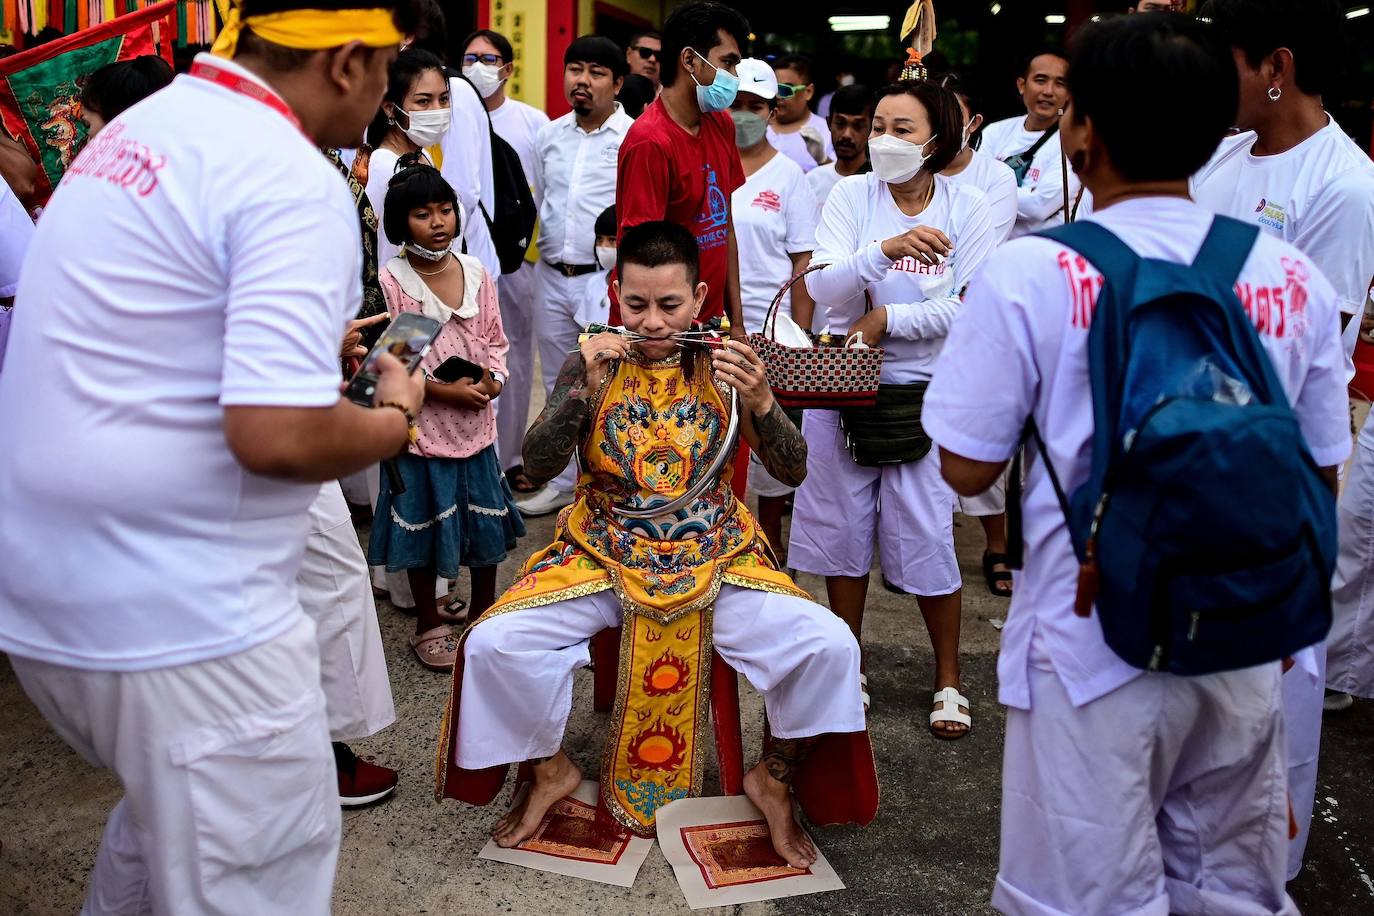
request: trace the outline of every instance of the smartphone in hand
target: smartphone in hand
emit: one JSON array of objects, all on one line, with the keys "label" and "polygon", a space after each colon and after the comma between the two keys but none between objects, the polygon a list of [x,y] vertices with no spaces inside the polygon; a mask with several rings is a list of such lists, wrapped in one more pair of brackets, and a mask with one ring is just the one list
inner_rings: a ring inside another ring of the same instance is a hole
[{"label": "smartphone in hand", "polygon": [[440,322],[419,314],[406,312],[393,319],[381,337],[367,355],[345,390],[345,397],[361,406],[372,407],[378,382],[377,361],[382,353],[390,353],[406,366],[408,372],[414,372],[430,349],[442,326]]}]

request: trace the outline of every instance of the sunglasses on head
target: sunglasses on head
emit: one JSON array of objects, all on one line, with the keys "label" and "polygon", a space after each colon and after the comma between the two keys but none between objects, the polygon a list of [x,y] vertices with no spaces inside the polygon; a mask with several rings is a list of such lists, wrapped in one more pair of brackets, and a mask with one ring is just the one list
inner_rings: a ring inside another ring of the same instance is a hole
[{"label": "sunglasses on head", "polygon": [[660,49],[651,48],[646,46],[631,46],[631,49],[637,52],[642,60],[658,60],[660,56]]},{"label": "sunglasses on head", "polygon": [[799,94],[808,88],[808,84],[795,84],[779,83],[777,95],[778,99],[789,99]]},{"label": "sunglasses on head", "polygon": [[469,53],[462,56],[462,62],[466,65],[479,63],[490,65],[500,65],[504,63],[504,59],[501,55],[488,53],[478,54]]}]

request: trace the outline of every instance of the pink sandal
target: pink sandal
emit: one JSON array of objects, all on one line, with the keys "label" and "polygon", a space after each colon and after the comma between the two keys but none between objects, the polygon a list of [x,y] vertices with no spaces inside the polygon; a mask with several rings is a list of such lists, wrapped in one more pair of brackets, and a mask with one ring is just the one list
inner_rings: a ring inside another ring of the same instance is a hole
[{"label": "pink sandal", "polygon": [[456,662],[458,647],[457,641],[451,629],[445,624],[409,638],[410,644],[420,662],[426,667],[436,671],[451,671]]}]

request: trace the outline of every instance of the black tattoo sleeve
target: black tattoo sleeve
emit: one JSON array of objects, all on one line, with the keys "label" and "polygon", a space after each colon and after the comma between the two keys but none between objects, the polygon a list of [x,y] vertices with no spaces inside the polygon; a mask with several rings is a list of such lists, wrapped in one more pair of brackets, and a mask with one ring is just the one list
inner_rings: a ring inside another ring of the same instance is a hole
[{"label": "black tattoo sleeve", "polygon": [[525,474],[533,484],[542,485],[556,477],[566,466],[580,443],[590,417],[590,406],[587,399],[591,393],[586,390],[586,366],[581,353],[574,353],[565,361],[543,410],[525,436],[522,453]]},{"label": "black tattoo sleeve", "polygon": [[774,739],[769,749],[761,760],[770,776],[783,783],[790,785],[795,771],[806,758],[819,739],[819,736],[786,740]]},{"label": "black tattoo sleeve", "polygon": [[780,405],[775,402],[768,414],[761,417],[755,414],[753,421],[759,440],[759,458],[769,474],[782,483],[794,488],[800,485],[806,477],[807,467],[807,444],[801,433],[784,412]]}]

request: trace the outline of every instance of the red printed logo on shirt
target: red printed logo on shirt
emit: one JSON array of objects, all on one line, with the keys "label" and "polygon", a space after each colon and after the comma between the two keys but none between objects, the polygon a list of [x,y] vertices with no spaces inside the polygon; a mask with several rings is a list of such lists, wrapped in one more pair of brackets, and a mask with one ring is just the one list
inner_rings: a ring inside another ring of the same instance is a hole
[{"label": "red printed logo on shirt", "polygon": [[[1266,286],[1238,280],[1233,289],[1247,316],[1261,335],[1276,338],[1301,338],[1307,328],[1306,309],[1309,297],[1307,287],[1309,272],[1303,261],[1284,257],[1281,262],[1286,276],[1286,286]],[[1068,251],[1060,251],[1057,262],[1066,280],[1070,296],[1071,322],[1073,327],[1085,330],[1090,328],[1104,278],[1081,256]]]},{"label": "red printed logo on shirt", "polygon": [[158,173],[166,164],[166,157],[154,153],[145,145],[135,140],[123,138],[125,124],[113,124],[101,131],[87,146],[67,170],[67,175],[87,175],[131,190],[141,197],[146,197],[157,187]]},{"label": "red printed logo on shirt", "polygon": [[775,191],[769,190],[764,190],[758,194],[751,204],[751,206],[756,207],[772,212],[779,212],[781,208],[781,202],[780,197]]}]

